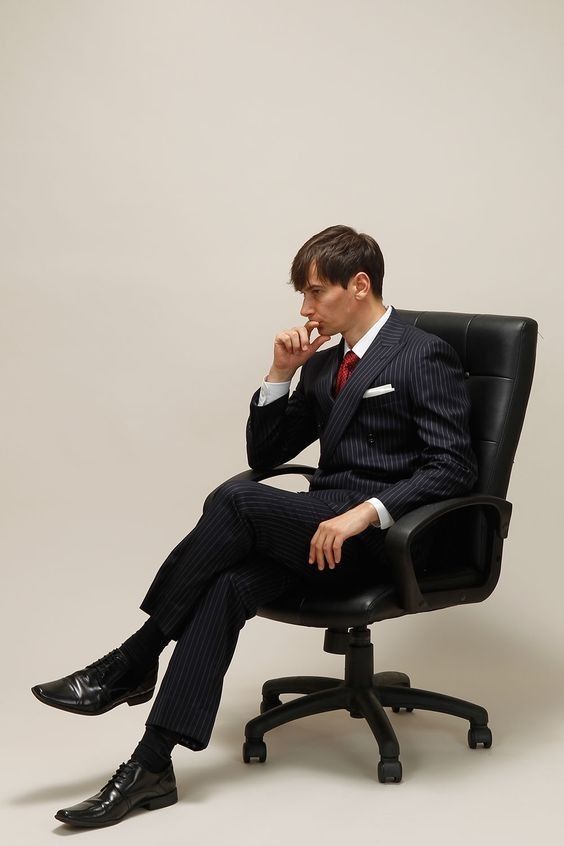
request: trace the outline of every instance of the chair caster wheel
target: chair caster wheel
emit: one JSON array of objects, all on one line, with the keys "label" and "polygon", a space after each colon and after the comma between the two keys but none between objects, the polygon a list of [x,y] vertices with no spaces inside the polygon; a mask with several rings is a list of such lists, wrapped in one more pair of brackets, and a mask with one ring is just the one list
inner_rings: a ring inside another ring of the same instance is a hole
[{"label": "chair caster wheel", "polygon": [[415,709],[411,706],[392,706],[392,712],[397,714],[401,712],[401,711],[405,711],[407,713],[411,713]]},{"label": "chair caster wheel", "polygon": [[256,758],[260,762],[266,761],[267,753],[267,748],[265,743],[262,740],[252,739],[245,741],[242,748],[243,760],[246,763],[250,763],[252,758]]},{"label": "chair caster wheel", "polygon": [[400,760],[380,760],[378,767],[378,779],[380,783],[399,783],[402,778],[402,766]]},{"label": "chair caster wheel", "polygon": [[468,732],[468,744],[470,748],[475,749],[480,743],[485,748],[490,748],[492,745],[492,733],[488,726],[480,726],[476,727],[471,727]]},{"label": "chair caster wheel", "polygon": [[282,704],[281,699],[278,696],[274,697],[264,697],[261,702],[260,707],[260,713],[262,714]]}]

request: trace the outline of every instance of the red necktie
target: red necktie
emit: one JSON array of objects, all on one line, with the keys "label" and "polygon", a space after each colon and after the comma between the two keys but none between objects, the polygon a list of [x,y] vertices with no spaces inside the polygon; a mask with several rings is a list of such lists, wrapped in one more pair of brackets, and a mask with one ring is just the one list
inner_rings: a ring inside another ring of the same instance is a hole
[{"label": "red necktie", "polygon": [[348,380],[354,368],[360,359],[351,349],[345,355],[342,360],[338,370],[335,382],[333,394],[336,397]]}]

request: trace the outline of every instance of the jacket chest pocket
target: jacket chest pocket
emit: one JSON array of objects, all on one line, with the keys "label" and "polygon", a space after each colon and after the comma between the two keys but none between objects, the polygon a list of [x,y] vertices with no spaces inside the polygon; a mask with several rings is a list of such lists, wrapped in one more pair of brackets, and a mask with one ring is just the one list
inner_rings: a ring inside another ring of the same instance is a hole
[{"label": "jacket chest pocket", "polygon": [[386,409],[395,406],[399,409],[402,405],[402,395],[395,391],[390,391],[390,392],[380,395],[364,398],[362,399],[361,412],[377,415],[379,410]]}]

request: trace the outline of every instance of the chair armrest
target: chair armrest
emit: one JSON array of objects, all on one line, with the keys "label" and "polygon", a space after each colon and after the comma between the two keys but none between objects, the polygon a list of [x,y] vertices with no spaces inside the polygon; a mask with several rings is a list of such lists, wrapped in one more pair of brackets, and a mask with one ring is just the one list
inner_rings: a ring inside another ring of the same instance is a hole
[{"label": "chair armrest", "polygon": [[288,463],[261,470],[247,470],[233,476],[226,480],[227,482],[236,481],[255,481],[259,482],[265,479],[281,475],[296,474],[304,475],[308,480],[315,473],[316,468],[305,465]]},{"label": "chair armrest", "polygon": [[391,565],[396,591],[401,605],[407,612],[414,613],[425,609],[428,605],[418,585],[411,552],[412,544],[421,531],[436,522],[445,515],[456,510],[478,507],[484,509],[488,522],[489,530],[497,535],[500,540],[507,537],[512,505],[506,500],[493,496],[482,494],[472,494],[468,496],[454,498],[422,506],[401,517],[387,532],[385,547],[386,555]]}]

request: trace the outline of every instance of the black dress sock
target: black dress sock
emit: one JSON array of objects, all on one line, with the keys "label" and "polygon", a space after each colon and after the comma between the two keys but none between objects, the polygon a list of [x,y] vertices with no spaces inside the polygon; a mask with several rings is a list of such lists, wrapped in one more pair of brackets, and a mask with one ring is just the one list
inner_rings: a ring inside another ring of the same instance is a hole
[{"label": "black dress sock", "polygon": [[140,629],[125,641],[120,647],[130,661],[133,673],[140,676],[144,676],[158,660],[160,654],[170,641],[170,640],[150,617]]},{"label": "black dress sock", "polygon": [[139,762],[143,767],[151,772],[161,772],[171,764],[171,752],[181,736],[159,727],[147,726],[143,737],[135,749],[132,754],[132,758]]}]

